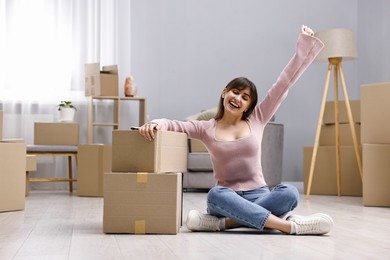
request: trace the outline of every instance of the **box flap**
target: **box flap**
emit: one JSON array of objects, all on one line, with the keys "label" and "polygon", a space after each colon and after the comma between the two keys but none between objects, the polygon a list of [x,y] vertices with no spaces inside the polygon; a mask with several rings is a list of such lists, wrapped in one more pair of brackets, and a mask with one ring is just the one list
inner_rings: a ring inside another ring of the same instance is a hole
[{"label": "box flap", "polygon": [[100,63],[92,63],[88,64],[85,64],[85,76],[98,76],[100,73]]},{"label": "box flap", "polygon": [[118,72],[118,68],[117,65],[109,65],[107,66],[103,66],[102,69],[101,73],[116,74],[117,76]]}]

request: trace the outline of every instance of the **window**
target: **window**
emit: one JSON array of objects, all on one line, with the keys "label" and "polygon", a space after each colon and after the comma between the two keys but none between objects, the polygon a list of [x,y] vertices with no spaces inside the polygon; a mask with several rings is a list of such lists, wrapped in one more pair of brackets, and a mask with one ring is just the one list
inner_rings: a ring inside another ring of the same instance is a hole
[{"label": "window", "polygon": [[[106,51],[115,49],[115,37],[103,37],[107,34],[115,32],[115,11],[116,1],[94,1],[60,0],[56,1],[34,0],[25,0],[13,1],[3,0],[0,5],[0,99],[5,100],[38,101],[61,100],[67,97],[84,96],[84,64],[91,62],[101,62],[101,56],[115,64],[115,51]],[[105,39],[102,45],[100,39]]]}]

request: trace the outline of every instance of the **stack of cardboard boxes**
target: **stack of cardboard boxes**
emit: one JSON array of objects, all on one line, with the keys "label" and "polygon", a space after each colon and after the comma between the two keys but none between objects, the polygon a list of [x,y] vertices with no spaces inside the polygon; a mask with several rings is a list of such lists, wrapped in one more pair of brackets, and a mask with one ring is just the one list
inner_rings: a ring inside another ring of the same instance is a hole
[{"label": "stack of cardboard boxes", "polygon": [[182,174],[187,168],[187,134],[165,131],[157,131],[154,141],[148,141],[136,131],[126,130],[114,130],[112,140],[112,172],[104,173],[104,199],[103,232],[108,233],[155,234],[178,234],[181,225],[182,215]]},{"label": "stack of cardboard boxes", "polygon": [[[337,195],[336,150],[335,119],[334,102],[329,100],[326,104],[324,114],[315,166],[313,176],[310,194],[325,195]],[[340,100],[338,105],[339,111],[339,130],[340,152],[340,167],[341,185],[340,189],[341,195],[354,196],[362,196],[362,182],[359,171],[353,143],[352,135],[344,99]],[[307,192],[308,183],[313,147],[304,147],[304,192]],[[350,100],[350,104],[358,142],[360,139],[360,100]],[[360,144],[359,149],[361,153]]]},{"label": "stack of cardboard boxes", "polygon": [[[104,172],[111,172],[112,156],[112,144],[98,144],[90,143],[88,144],[83,144],[78,146],[78,153],[77,157],[78,161],[77,168],[78,179],[77,184],[77,196],[103,197],[103,186]],[[118,96],[118,69],[117,65],[103,66],[102,70],[100,70],[100,63],[92,63],[88,64],[85,64],[85,96],[103,97],[106,96]],[[93,131],[92,129],[87,131]]]},{"label": "stack of cardboard boxes", "polygon": [[366,206],[390,206],[390,190],[389,186],[390,182],[390,106],[390,83],[378,83],[374,84],[361,85],[361,115],[362,119],[361,126],[361,138],[363,146],[363,204]]},{"label": "stack of cardboard boxes", "polygon": [[8,211],[21,210],[25,209],[26,180],[26,146],[24,141],[12,141],[3,140],[2,132],[3,124],[3,114],[0,110],[0,212]]}]

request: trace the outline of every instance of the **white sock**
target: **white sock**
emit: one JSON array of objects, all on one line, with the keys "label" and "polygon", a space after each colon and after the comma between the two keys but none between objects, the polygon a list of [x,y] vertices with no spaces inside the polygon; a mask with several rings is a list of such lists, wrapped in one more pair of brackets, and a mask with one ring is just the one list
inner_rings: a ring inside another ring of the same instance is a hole
[{"label": "white sock", "polygon": [[291,230],[290,234],[296,234],[296,229],[297,227],[295,222],[291,221]]}]

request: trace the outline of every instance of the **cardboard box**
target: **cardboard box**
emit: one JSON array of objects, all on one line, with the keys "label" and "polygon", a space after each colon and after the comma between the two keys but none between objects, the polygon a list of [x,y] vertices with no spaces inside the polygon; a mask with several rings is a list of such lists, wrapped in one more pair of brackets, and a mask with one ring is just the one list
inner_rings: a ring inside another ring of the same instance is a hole
[{"label": "cardboard box", "polygon": [[[335,146],[320,146],[318,149],[310,194],[315,195],[337,195],[337,180],[336,165]],[[362,196],[362,181],[359,172],[359,170],[353,146],[340,146],[340,157],[341,195],[346,196]],[[307,189],[309,177],[313,147],[304,147],[304,192],[307,193]]]},{"label": "cardboard box", "polygon": [[103,180],[105,172],[111,172],[112,158],[112,145],[96,144],[87,144],[78,146],[77,165],[77,196],[90,196],[103,197]]},{"label": "cardboard box", "polygon": [[364,144],[374,143],[381,144],[385,144],[390,143],[390,120],[388,120],[390,117],[390,83],[379,83],[375,84],[369,84],[361,86],[361,114],[362,118],[361,127],[361,142]]},{"label": "cardboard box", "polygon": [[208,152],[208,151],[204,144],[199,140],[193,139],[188,139],[190,140],[190,144],[191,152]]},{"label": "cardboard box", "polygon": [[26,174],[26,147],[25,143],[8,143],[0,142],[0,212],[8,211],[21,210],[25,209],[25,196]]},{"label": "cardboard box", "polygon": [[36,155],[32,155],[28,154],[26,156],[26,172],[35,171],[37,170],[37,160]]},{"label": "cardboard box", "polygon": [[389,187],[390,181],[390,144],[363,144],[363,205],[368,206],[379,206],[390,207],[390,191]]},{"label": "cardboard box", "polygon": [[112,138],[113,151],[112,164],[112,172],[154,172],[158,173],[167,172],[183,172],[187,171],[187,134],[169,131],[156,131],[156,138],[152,141],[148,141],[136,130],[114,130]]},{"label": "cardboard box", "polygon": [[[325,105],[325,107],[323,121],[324,124],[334,124],[335,122],[335,110],[334,105],[335,105],[334,101],[327,101]],[[354,123],[360,123],[361,121],[361,116],[360,107],[361,103],[360,100],[349,100],[352,113],[352,115]],[[338,106],[339,114],[339,123],[347,123],[350,121],[349,120],[345,103],[345,100],[339,100]]]},{"label": "cardboard box", "polygon": [[103,229],[104,233],[154,234],[178,234],[181,225],[182,211],[182,173],[115,173],[105,173],[104,180],[104,198]]},{"label": "cardboard box", "polygon": [[34,144],[37,145],[79,145],[79,123],[51,122],[35,122],[34,127]]},{"label": "cardboard box", "polygon": [[118,92],[119,87],[118,82],[118,70],[117,65],[104,66],[100,72],[100,63],[92,63],[90,64],[85,64],[85,96],[118,96],[119,90]]},{"label": "cardboard box", "polygon": [[26,181],[25,196],[28,196],[29,192],[29,184],[30,186],[29,177],[29,172],[38,170],[37,169],[37,160],[36,155],[32,155],[28,154],[26,156]]},{"label": "cardboard box", "polygon": [[[321,146],[332,146],[336,145],[336,129],[335,124],[326,124],[328,125],[323,125],[321,126],[321,130],[319,144]],[[354,145],[351,131],[350,124],[348,123],[341,123],[343,124],[339,124],[339,139],[340,145]],[[360,124],[358,124],[354,123],[355,128],[356,138],[359,145],[360,143]]]}]

